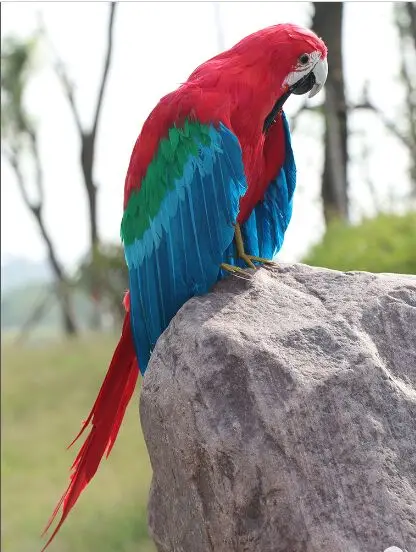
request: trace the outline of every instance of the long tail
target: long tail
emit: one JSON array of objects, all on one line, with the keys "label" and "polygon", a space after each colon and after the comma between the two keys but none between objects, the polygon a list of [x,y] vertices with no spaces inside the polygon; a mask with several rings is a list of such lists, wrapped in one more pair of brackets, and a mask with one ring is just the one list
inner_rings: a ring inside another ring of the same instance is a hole
[{"label": "long tail", "polygon": [[[63,506],[61,518],[48,541],[41,551],[43,552],[52,541],[62,525],[83,490],[95,474],[104,454],[108,457],[114,444],[128,404],[134,391],[139,371],[137,363],[130,323],[130,315],[128,311],[125,316],[121,337],[115,351],[106,376],[93,407],[77,436],[68,448],[78,439],[91,421],[92,427],[71,468],[72,472],[69,486],[58,503],[44,531],[42,536],[46,534],[62,506]],[[126,293],[125,302],[126,310],[129,311],[129,298]]]}]

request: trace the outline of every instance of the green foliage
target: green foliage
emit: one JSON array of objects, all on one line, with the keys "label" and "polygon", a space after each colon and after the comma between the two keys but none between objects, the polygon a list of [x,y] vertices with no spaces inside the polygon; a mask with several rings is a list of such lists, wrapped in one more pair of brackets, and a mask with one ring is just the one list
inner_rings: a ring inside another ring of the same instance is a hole
[{"label": "green foliage", "polygon": [[29,79],[33,69],[34,54],[37,43],[37,38],[33,37],[29,39],[19,39],[15,37],[7,37],[2,41],[1,50],[1,127],[2,139],[7,140],[12,148],[16,148],[20,145],[20,141],[25,134],[32,131],[32,124],[25,110],[23,103],[23,96]]},{"label": "green foliage", "polygon": [[141,184],[140,190],[134,190],[131,194],[123,218],[121,226],[121,235],[125,245],[130,245],[137,239],[141,239],[144,233],[148,229],[150,221],[157,215],[161,204],[167,193],[174,189],[174,180],[182,177],[184,166],[190,154],[198,155],[198,144],[210,146],[209,127],[194,121],[185,120],[184,126],[180,128],[174,126],[169,129],[168,137],[161,140],[155,156],[149,165]]},{"label": "green foliage", "polygon": [[[116,341],[112,335],[66,343],[60,343],[44,348],[18,348],[2,343],[2,449],[1,454],[2,488],[2,551],[15,552],[40,550],[42,542],[40,535],[57,501],[69,482],[69,468],[81,443],[67,451],[66,446],[73,438],[91,408],[103,379]],[[128,409],[116,444],[109,458],[103,460],[95,478],[87,488],[50,547],[50,552],[90,552],[94,550],[102,552],[155,552],[147,533],[146,507],[151,476],[151,469],[139,422],[137,394]]]},{"label": "green foliage", "polygon": [[307,264],[345,271],[357,270],[377,273],[384,272],[410,274],[416,274],[416,212],[411,212],[404,215],[381,214],[373,219],[364,220],[360,225],[350,226],[340,223],[335,223],[329,227],[321,243],[314,247],[303,261]]}]

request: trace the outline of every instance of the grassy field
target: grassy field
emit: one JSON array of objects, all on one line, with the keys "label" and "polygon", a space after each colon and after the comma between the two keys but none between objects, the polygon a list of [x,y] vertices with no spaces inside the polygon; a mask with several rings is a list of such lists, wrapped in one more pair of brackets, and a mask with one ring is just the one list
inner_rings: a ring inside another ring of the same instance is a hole
[{"label": "grassy field", "polygon": [[[74,437],[92,405],[107,368],[115,342],[115,338],[102,337],[70,343],[59,343],[19,349],[6,343],[2,347],[2,450],[1,459],[2,481],[2,551],[7,552],[38,552],[43,544],[40,535],[57,501],[68,484],[69,469],[77,451],[76,447],[67,451],[66,446]],[[53,552],[154,552],[155,548],[148,537],[146,522],[146,507],[151,475],[151,469],[139,422],[137,393],[129,407],[116,444],[108,460],[103,461],[95,478],[87,488],[49,549]]]}]

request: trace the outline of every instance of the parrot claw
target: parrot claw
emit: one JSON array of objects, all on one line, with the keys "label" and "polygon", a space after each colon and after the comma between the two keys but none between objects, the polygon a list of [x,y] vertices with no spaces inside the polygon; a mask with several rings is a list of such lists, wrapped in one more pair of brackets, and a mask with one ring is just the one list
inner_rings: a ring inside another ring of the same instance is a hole
[{"label": "parrot claw", "polygon": [[268,259],[267,259],[260,257],[249,255],[248,254],[248,258],[252,261],[260,263],[270,267],[277,267],[277,263]]},{"label": "parrot claw", "polygon": [[225,271],[229,272],[233,275],[246,280],[250,278],[244,277],[246,276],[250,276],[250,274],[243,269],[237,266],[231,265],[227,263],[221,263],[220,268]]}]

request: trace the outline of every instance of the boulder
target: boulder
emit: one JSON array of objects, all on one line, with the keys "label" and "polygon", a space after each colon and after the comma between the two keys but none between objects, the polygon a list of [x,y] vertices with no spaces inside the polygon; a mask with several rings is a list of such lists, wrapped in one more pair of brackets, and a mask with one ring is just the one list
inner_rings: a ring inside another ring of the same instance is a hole
[{"label": "boulder", "polygon": [[140,402],[141,421],[153,470],[149,507],[149,529],[159,552],[382,552],[392,547],[409,552],[416,552],[416,277],[409,276],[332,271],[297,264],[253,271],[247,279],[231,277],[217,285],[210,294],[186,302],[158,341],[144,379]]}]

